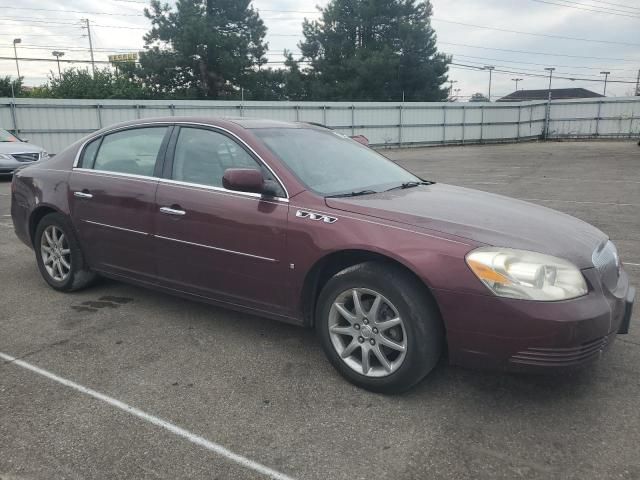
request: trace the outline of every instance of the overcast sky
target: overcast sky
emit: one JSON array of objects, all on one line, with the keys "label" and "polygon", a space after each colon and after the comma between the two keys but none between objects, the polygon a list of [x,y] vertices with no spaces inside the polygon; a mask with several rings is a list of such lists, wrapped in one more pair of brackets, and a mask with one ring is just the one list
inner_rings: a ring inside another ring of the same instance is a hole
[{"label": "overcast sky", "polygon": [[[602,93],[604,84],[583,79],[602,79],[601,71],[611,71],[607,94],[621,96],[633,94],[637,72],[640,67],[640,2],[635,0],[491,0],[432,0],[434,11],[433,25],[437,33],[439,50],[453,55],[455,63],[471,66],[494,65],[492,99],[514,91],[513,78],[523,78],[518,88],[535,89],[547,88],[548,79],[529,75],[546,75],[545,66],[555,67],[554,76],[582,79],[573,81],[559,78],[553,80],[553,87],[583,87]],[[80,19],[90,18],[97,60],[106,60],[108,54],[129,52],[143,47],[142,35],[149,26],[141,12],[146,4],[141,0],[24,0],[20,2],[0,0],[0,56],[13,58],[13,38],[19,37],[23,41],[18,46],[18,57],[52,58],[51,50],[65,51],[64,59],[89,59],[88,40],[80,26]],[[269,58],[272,62],[282,61],[281,53],[285,48],[296,52],[303,18],[317,18],[316,5],[324,5],[328,0],[254,0],[253,4],[259,10],[268,28]],[[488,93],[488,72],[451,65],[449,77],[461,96],[468,96],[475,92]],[[34,62],[20,61],[20,70],[28,85],[42,84],[51,70],[56,70],[56,62]],[[17,75],[14,60],[0,60],[0,75]],[[538,35],[505,32],[500,30],[520,31]],[[556,37],[571,37],[596,41],[575,40]]]}]

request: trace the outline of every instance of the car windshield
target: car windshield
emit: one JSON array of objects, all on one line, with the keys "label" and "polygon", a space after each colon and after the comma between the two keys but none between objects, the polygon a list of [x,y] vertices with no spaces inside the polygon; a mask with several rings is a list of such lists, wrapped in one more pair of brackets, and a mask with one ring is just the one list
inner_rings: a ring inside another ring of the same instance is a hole
[{"label": "car windshield", "polygon": [[17,142],[21,141],[18,138],[7,131],[3,129],[0,129],[0,142]]},{"label": "car windshield", "polygon": [[411,182],[421,182],[421,180],[375,151],[345,136],[333,131],[307,128],[268,128],[266,129],[254,129],[253,133],[260,138],[273,153],[281,159],[308,188],[324,196],[359,195],[379,192]]}]

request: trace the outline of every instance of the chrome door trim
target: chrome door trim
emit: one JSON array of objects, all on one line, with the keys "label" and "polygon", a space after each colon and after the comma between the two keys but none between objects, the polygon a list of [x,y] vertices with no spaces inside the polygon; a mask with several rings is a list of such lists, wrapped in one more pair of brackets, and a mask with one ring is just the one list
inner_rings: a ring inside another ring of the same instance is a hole
[{"label": "chrome door trim", "polygon": [[93,195],[89,193],[87,193],[80,191],[76,191],[72,194],[76,197],[85,199],[89,199],[93,198]]},{"label": "chrome door trim", "polygon": [[170,215],[180,216],[184,216],[186,213],[186,211],[177,209],[175,209],[168,207],[162,207],[158,210],[162,213]]},{"label": "chrome door trim", "polygon": [[140,235],[147,236],[151,234],[144,232],[117,226],[102,223],[89,220],[82,220],[83,222],[107,228],[109,228],[121,231],[138,234]]},{"label": "chrome door trim", "polygon": [[272,258],[265,257],[227,249],[212,246],[193,242],[186,241],[164,236],[158,235],[154,235],[154,237],[160,239],[189,245],[196,246],[213,250],[247,257],[270,262],[275,263],[279,261]]},{"label": "chrome door trim", "polygon": [[159,183],[173,185],[186,188],[207,190],[219,193],[221,193],[233,196],[239,196],[257,199],[264,202],[273,203],[289,203],[289,199],[280,197],[266,197],[260,193],[244,192],[226,189],[223,187],[219,187],[176,180],[160,178],[155,178]]},{"label": "chrome door trim", "polygon": [[[78,167],[79,159],[86,145],[93,140],[99,137],[122,130],[132,129],[146,126],[161,125],[165,125],[168,127],[172,125],[191,126],[199,126],[224,132],[231,136],[247,148],[274,176],[282,188],[285,194],[285,199],[289,200],[290,196],[284,183],[271,167],[251,146],[235,133],[223,127],[204,123],[184,121],[165,121],[145,122],[116,127],[106,130],[100,130],[98,134],[93,135],[83,142],[76,154],[73,164],[73,170],[80,169]],[[158,178],[156,177],[142,177],[145,178]],[[91,169],[82,169],[86,171]]]},{"label": "chrome door trim", "polygon": [[100,170],[88,169],[80,167],[74,167],[72,171],[84,174],[89,174],[98,176],[113,177],[121,177],[129,180],[138,181],[150,181],[157,182],[159,179],[156,177],[133,174],[104,170]]}]

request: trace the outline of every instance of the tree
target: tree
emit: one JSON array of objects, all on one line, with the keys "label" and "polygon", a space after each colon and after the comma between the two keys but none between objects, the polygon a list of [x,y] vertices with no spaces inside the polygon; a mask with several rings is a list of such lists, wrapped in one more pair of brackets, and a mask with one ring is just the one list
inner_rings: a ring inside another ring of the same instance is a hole
[{"label": "tree", "polygon": [[469,102],[489,102],[489,99],[483,94],[479,92],[475,93],[470,97]]},{"label": "tree", "polygon": [[447,73],[450,57],[438,52],[436,45],[436,35],[430,23],[432,8],[430,1],[402,0],[331,0],[322,11],[322,19],[315,21],[305,20],[303,24],[304,41],[299,44],[304,60],[309,62],[310,96],[317,99],[332,100],[399,100],[403,98],[416,101],[439,101],[447,99],[447,89],[442,86],[447,80]]},{"label": "tree", "polygon": [[96,69],[94,76],[87,68],[70,68],[65,70],[59,75],[50,74],[48,83],[36,88],[31,92],[31,96],[49,98],[81,98],[130,99],[137,99],[150,97],[141,83],[125,74],[118,74],[106,69]]},{"label": "tree", "polygon": [[20,96],[22,92],[22,77],[12,80],[10,76],[0,77],[0,97],[5,97]]},{"label": "tree", "polygon": [[159,0],[152,0],[150,9],[145,9],[145,15],[151,22],[153,28],[144,36],[146,50],[140,53],[140,68],[136,73],[155,94],[204,97],[217,99],[236,95],[237,90],[250,82],[249,77],[266,61],[265,54],[268,46],[263,40],[267,30],[257,12],[250,6],[250,0],[176,0],[175,9],[167,4],[161,5]]}]

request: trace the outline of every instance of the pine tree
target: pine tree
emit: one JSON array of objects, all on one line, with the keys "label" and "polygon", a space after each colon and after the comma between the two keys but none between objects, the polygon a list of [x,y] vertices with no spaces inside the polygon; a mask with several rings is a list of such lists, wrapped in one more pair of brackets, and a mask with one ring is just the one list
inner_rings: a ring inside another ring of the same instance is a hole
[{"label": "pine tree", "polygon": [[402,0],[331,0],[322,11],[322,18],[317,21],[304,21],[303,28],[304,41],[299,45],[304,59],[310,62],[310,95],[314,98],[326,100],[368,100],[383,101],[404,99],[414,101],[439,101],[447,99],[447,89],[443,86],[447,79],[449,57],[437,51],[436,35],[430,24],[432,9],[430,1]]},{"label": "pine tree", "polygon": [[267,29],[249,0],[178,0],[173,8],[156,0],[152,0],[150,9],[145,9],[145,14],[152,24],[152,28],[145,36],[145,51],[140,53],[140,69],[136,72],[156,95],[173,95],[194,97],[221,98],[232,95],[241,87],[260,65],[266,63],[265,53],[268,45],[263,42]]}]

